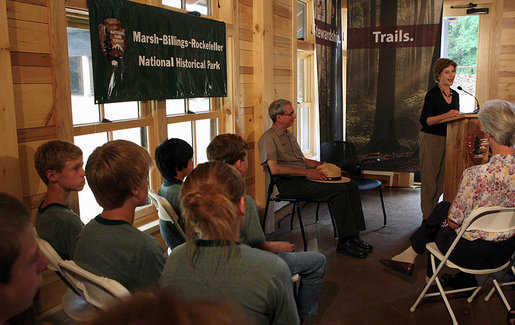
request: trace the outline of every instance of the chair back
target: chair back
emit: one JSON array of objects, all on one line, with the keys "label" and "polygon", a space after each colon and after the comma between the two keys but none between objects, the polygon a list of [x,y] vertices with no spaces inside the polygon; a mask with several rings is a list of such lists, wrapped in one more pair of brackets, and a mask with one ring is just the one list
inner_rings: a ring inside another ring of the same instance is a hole
[{"label": "chair back", "polygon": [[34,232],[37,243],[38,246],[49,262],[47,268],[55,272],[60,272],[59,263],[60,262],[64,260],[60,257],[60,256],[51,245],[51,244],[44,240],[40,238],[35,228],[34,227]]},{"label": "chair back", "polygon": [[266,174],[268,174],[270,182],[269,183],[267,195],[268,195],[268,198],[272,198],[272,194],[275,186],[276,186],[275,181],[275,177],[276,176],[272,175],[269,165],[268,167],[268,164],[265,164],[265,170]]},{"label": "chair back", "polygon": [[73,260],[59,262],[59,266],[63,274],[73,285],[84,299],[89,303],[99,309],[105,309],[110,301],[115,300],[123,300],[131,295],[127,289],[117,281],[104,277],[96,275],[80,267]]},{"label": "chair back", "polygon": [[482,207],[474,209],[471,213],[469,217],[464,220],[461,231],[479,230],[489,232],[506,232],[515,229],[515,207],[504,207],[494,206],[492,207]]},{"label": "chair back", "polygon": [[157,209],[161,219],[166,220],[170,219],[184,240],[186,240],[186,236],[184,231],[178,222],[178,217],[175,211],[170,204],[166,199],[160,196],[151,189],[149,189],[148,193],[149,197],[153,204]]},{"label": "chair back", "polygon": [[343,170],[345,170],[352,174],[360,175],[358,158],[356,149],[353,143],[346,141],[328,141],[321,144],[321,160],[327,162],[332,163],[338,166]]}]

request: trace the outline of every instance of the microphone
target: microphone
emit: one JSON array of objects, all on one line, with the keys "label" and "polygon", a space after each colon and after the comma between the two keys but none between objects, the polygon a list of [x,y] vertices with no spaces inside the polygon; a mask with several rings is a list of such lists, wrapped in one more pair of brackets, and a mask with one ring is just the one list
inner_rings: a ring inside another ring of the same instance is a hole
[{"label": "microphone", "polygon": [[478,113],[480,109],[480,105],[478,99],[471,93],[465,90],[460,86],[458,86],[457,89],[464,92],[469,95],[473,97],[476,101],[477,107],[472,113],[474,114]]}]

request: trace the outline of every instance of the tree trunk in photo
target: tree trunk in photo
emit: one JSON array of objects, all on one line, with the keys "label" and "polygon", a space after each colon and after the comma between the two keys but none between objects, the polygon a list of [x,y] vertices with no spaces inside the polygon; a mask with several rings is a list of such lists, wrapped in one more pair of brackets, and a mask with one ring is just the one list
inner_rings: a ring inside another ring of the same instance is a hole
[{"label": "tree trunk in photo", "polygon": [[[374,128],[371,140],[362,150],[364,152],[394,152],[402,148],[395,137],[394,120],[395,90],[395,84],[396,60],[396,48],[379,48],[378,84]],[[395,26],[397,19],[397,0],[382,0],[381,5],[380,14],[381,26]]]},{"label": "tree trunk in photo", "polygon": [[[368,53],[369,72],[368,76],[369,82],[367,90],[368,95],[372,98],[375,93],[377,85],[377,80],[375,76],[377,75],[377,52],[369,48]],[[376,0],[372,0],[370,3],[370,13],[371,17],[370,21],[370,25],[366,25],[365,27],[369,27],[376,26]]]}]

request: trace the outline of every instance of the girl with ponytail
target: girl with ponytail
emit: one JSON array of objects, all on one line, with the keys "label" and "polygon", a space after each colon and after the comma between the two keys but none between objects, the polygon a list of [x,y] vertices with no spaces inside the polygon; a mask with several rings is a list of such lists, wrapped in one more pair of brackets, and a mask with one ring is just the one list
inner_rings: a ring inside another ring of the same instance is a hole
[{"label": "girl with ponytail", "polygon": [[299,320],[294,300],[290,271],[285,262],[276,255],[238,243],[240,229],[244,222],[245,205],[243,180],[236,170],[223,162],[215,161],[201,164],[190,173],[183,184],[180,197],[181,211],[186,223],[187,242],[175,248],[166,263],[160,281],[162,286],[171,287],[181,292],[186,298],[197,299],[225,299],[239,305],[253,324],[298,324]]}]

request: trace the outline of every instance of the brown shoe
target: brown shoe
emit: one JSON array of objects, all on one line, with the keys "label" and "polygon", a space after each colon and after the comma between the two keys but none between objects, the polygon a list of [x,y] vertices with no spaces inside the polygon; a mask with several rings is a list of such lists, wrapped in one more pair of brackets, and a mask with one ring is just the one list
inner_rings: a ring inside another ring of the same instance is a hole
[{"label": "brown shoe", "polygon": [[414,269],[414,264],[412,263],[402,262],[396,261],[389,259],[382,259],[381,258],[380,263],[389,268],[398,272],[412,276]]}]

